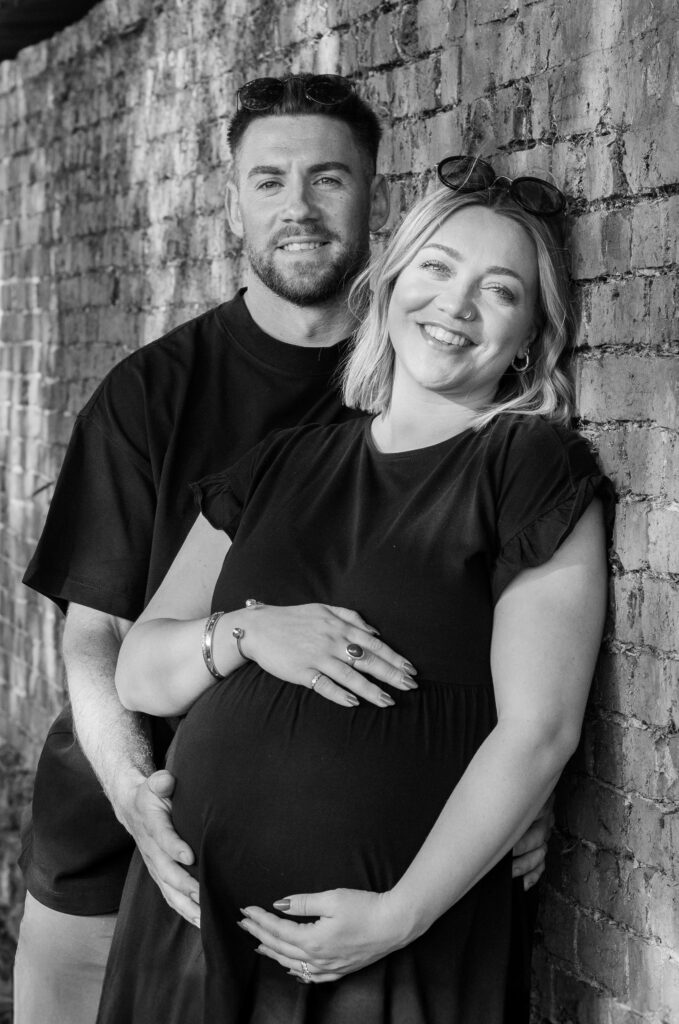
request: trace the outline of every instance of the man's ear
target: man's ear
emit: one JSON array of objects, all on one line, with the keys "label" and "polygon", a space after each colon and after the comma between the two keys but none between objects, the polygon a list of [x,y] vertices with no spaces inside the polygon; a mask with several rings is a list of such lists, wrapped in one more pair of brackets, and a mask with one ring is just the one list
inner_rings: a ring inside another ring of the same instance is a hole
[{"label": "man's ear", "polygon": [[373,233],[383,227],[388,218],[390,210],[390,200],[388,184],[384,176],[380,174],[374,176],[371,184],[370,197],[369,228]]},{"label": "man's ear", "polygon": [[244,233],[237,185],[234,180],[228,180],[227,185],[226,200],[225,204],[228,223],[233,234],[242,239]]}]

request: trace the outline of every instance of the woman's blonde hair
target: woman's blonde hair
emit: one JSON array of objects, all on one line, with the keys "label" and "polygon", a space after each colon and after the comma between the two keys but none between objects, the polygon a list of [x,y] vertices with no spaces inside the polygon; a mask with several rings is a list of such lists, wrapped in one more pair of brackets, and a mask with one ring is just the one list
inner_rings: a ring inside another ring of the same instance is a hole
[{"label": "woman's blonde hair", "polygon": [[343,372],[342,388],[344,401],[347,406],[374,413],[385,412],[390,404],[394,370],[394,355],[387,329],[387,314],[396,279],[431,236],[452,214],[468,206],[483,206],[520,224],[535,243],[538,268],[537,335],[530,346],[530,367],[522,374],[510,367],[503,377],[492,405],[475,416],[473,424],[479,428],[503,412],[539,415],[568,426],[574,414],[573,386],[567,371],[567,361],[576,335],[576,320],[571,297],[566,251],[561,241],[559,217],[544,218],[528,213],[502,189],[458,195],[443,187],[416,203],[393,234],[384,252],[373,260],[353,285],[349,299],[351,307],[361,321]]}]

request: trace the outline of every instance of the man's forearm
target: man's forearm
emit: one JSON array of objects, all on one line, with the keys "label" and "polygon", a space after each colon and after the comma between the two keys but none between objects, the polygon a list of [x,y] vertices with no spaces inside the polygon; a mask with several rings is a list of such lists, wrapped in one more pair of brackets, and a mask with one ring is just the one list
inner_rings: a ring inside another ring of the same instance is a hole
[{"label": "man's forearm", "polygon": [[83,751],[120,819],[121,813],[120,802],[125,791],[138,784],[155,770],[149,741],[143,717],[123,708],[118,698],[114,680],[116,662],[122,639],[130,623],[77,605],[70,608],[64,633],[63,651],[76,735]]}]

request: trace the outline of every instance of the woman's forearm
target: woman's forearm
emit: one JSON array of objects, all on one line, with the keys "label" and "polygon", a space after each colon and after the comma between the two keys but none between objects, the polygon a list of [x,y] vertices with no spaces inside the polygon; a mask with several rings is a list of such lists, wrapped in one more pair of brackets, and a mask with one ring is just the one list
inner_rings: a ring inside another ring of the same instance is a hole
[{"label": "woman's forearm", "polygon": [[456,902],[509,851],[531,822],[554,787],[574,746],[568,738],[535,726],[501,722],[480,747],[446,804],[413,862],[389,895],[402,931],[404,945],[428,929],[433,922]]},{"label": "woman's forearm", "polygon": [[[115,679],[121,702],[128,709],[164,717],[184,714],[202,693],[218,681],[209,671],[202,656],[202,641],[206,618],[183,620],[164,618],[141,621],[132,627],[122,644]],[[243,624],[244,612],[226,613],[218,622],[213,635],[214,662],[220,673],[226,676],[244,663],[231,632],[234,627]]]}]

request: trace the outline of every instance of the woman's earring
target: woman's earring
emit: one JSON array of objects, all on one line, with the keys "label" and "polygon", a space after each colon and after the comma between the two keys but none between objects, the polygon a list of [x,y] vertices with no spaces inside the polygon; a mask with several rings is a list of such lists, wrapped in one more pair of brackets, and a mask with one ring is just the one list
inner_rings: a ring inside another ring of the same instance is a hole
[{"label": "woman's earring", "polygon": [[516,361],[517,357],[515,356],[513,362],[512,360],[511,366],[517,373],[521,374],[525,373],[528,369],[530,365],[530,356],[527,350],[524,355],[525,363],[521,366],[516,366]]}]

